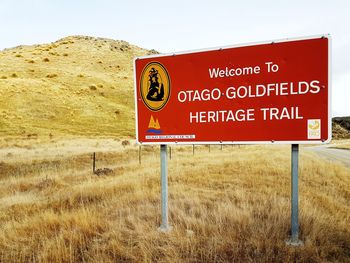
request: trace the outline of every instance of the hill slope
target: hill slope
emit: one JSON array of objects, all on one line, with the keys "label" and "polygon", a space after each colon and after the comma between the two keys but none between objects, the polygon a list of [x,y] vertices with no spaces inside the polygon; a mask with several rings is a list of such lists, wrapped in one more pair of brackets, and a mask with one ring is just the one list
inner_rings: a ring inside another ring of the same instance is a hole
[{"label": "hill slope", "polygon": [[50,44],[30,46],[21,46],[10,49],[6,49],[0,52],[0,136],[20,136],[28,137],[65,135],[106,136],[116,135],[121,136],[130,136],[134,134],[134,109],[132,69],[132,61],[135,56],[145,55],[151,52],[122,41],[81,36],[73,36],[62,39]]}]

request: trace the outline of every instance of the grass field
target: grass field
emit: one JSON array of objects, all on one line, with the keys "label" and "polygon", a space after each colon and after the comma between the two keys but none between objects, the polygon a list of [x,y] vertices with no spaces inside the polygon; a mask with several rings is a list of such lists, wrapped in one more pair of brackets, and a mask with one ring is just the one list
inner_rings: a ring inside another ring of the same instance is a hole
[{"label": "grass field", "polygon": [[332,147],[342,149],[349,149],[350,151],[350,139],[346,139],[342,140],[339,140],[334,143]]},{"label": "grass field", "polygon": [[[224,146],[221,151],[219,146],[212,146],[210,150],[203,146],[197,146],[193,157],[191,147],[172,147],[172,157],[169,161],[169,219],[173,229],[168,233],[159,232],[160,218],[160,192],[159,149],[155,147],[142,147],[142,164],[138,158],[138,147],[132,144],[122,147],[122,141],[92,141],[56,142],[30,148],[23,152],[20,147],[4,157],[6,161],[0,163],[0,262],[350,262],[350,171],[343,166],[332,164],[301,148],[300,167],[300,237],[305,245],[301,247],[288,247],[284,241],[289,238],[290,224],[290,146]],[[91,152],[79,151],[79,144],[90,145],[86,149],[97,151],[97,168],[107,167],[113,170],[113,174],[97,176],[91,172]],[[111,145],[111,149],[100,152],[104,145]],[[46,156],[45,151],[52,153]]]}]

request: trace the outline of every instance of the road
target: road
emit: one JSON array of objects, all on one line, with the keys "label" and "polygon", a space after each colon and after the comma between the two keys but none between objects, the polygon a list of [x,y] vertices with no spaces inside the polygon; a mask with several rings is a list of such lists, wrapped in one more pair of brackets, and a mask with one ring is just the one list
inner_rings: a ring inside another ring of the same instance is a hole
[{"label": "road", "polygon": [[350,168],[350,150],[345,149],[341,149],[331,148],[331,146],[327,145],[323,145],[319,146],[307,147],[306,149],[313,151],[322,156],[330,160],[337,161],[343,163],[346,167]]}]

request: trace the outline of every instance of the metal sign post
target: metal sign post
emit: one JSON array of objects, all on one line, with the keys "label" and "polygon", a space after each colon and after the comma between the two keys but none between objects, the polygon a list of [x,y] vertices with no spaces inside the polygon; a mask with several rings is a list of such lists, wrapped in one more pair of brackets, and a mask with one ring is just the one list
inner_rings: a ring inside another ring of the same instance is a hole
[{"label": "metal sign post", "polygon": [[167,167],[167,145],[161,145],[160,147],[161,167],[161,213],[162,221],[159,230],[163,232],[167,232],[171,230],[171,228],[168,223],[168,188]]},{"label": "metal sign post", "polygon": [[298,210],[298,165],[299,145],[297,144],[292,144],[291,151],[291,239],[287,241],[287,245],[298,246],[303,245],[303,243],[299,238],[299,233]]}]

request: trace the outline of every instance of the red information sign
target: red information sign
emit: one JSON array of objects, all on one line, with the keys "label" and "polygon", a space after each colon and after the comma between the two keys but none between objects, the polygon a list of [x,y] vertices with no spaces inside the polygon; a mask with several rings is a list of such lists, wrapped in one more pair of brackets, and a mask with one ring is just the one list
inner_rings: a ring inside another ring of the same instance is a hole
[{"label": "red information sign", "polygon": [[141,143],[159,144],[176,143],[257,143],[313,143],[328,142],[331,138],[330,77],[330,39],[327,35],[309,38],[277,41],[261,43],[163,55],[154,55],[134,59],[135,79],[136,125],[137,141]]}]

